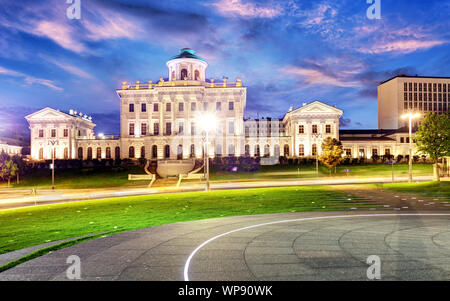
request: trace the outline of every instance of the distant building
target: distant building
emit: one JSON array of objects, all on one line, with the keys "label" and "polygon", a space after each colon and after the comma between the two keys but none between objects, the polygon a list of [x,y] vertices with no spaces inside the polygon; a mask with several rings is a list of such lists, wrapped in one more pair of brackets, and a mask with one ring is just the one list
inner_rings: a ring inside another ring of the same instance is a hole
[{"label": "distant building", "polygon": [[[443,112],[449,109],[447,104],[449,87],[448,79],[414,78],[398,77],[389,80],[379,86],[380,117],[380,130],[339,130],[339,118],[344,114],[342,110],[319,101],[304,104],[297,108],[291,107],[283,118],[243,119],[248,91],[239,78],[230,83],[225,76],[220,82],[206,77],[207,63],[190,49],[185,48],[167,62],[168,76],[165,80],[161,76],[158,82],[132,83],[123,82],[121,88],[116,91],[120,102],[120,136],[95,135],[92,119],[85,114],[71,110],[67,114],[51,108],[46,108],[27,116],[31,131],[31,160],[50,160],[54,149],[56,159],[88,159],[147,158],[155,160],[202,158],[204,133],[197,121],[205,114],[214,114],[218,124],[214,134],[210,137],[209,156],[245,156],[271,158],[273,163],[278,162],[278,156],[292,158],[320,156],[323,140],[329,137],[341,140],[345,151],[344,156],[355,158],[370,158],[374,155],[407,155],[409,143],[407,128],[402,127],[398,117],[404,112],[403,101],[399,101],[405,87],[408,99],[407,106],[409,110],[409,93],[413,93],[417,83],[418,92],[431,92],[432,106],[428,106],[428,101],[417,101],[417,109],[423,109],[426,102],[428,110]],[[435,93],[437,98],[435,110]]]},{"label": "distant building", "polygon": [[[411,76],[400,76],[394,77],[383,82],[378,87],[378,125],[379,129],[397,129],[408,125],[406,120],[400,119],[403,114],[409,112],[421,112],[423,117],[428,112],[441,114],[450,112],[450,77],[433,77]],[[421,120],[417,120],[413,122],[416,126]]]},{"label": "distant building", "polygon": [[17,155],[21,156],[22,151],[22,147],[20,146],[11,145],[3,141],[0,141],[0,153],[4,152],[5,153],[11,156]]}]

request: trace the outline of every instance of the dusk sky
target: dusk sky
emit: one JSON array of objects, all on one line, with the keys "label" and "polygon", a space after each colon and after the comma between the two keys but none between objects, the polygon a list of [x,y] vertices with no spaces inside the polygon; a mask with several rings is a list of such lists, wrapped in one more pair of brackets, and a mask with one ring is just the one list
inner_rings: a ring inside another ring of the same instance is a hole
[{"label": "dusk sky", "polygon": [[305,102],[319,100],[344,110],[341,128],[377,128],[377,85],[382,81],[399,74],[431,76],[450,76],[450,1],[381,0],[381,19],[368,19],[365,12],[369,6],[365,0],[319,1],[276,1],[220,0],[205,1],[81,0],[81,20],[68,19],[66,15],[66,0],[32,1],[0,0],[0,130],[8,130],[24,120],[25,115],[48,106],[63,111],[74,109],[93,116],[97,133],[119,134],[119,99],[115,92],[123,81],[136,82],[158,81],[159,77],[169,77],[165,62],[185,47],[192,48],[209,63],[206,76],[220,81],[225,75],[232,81],[239,76],[247,88],[247,100],[246,117],[282,117],[290,106],[299,107]]}]

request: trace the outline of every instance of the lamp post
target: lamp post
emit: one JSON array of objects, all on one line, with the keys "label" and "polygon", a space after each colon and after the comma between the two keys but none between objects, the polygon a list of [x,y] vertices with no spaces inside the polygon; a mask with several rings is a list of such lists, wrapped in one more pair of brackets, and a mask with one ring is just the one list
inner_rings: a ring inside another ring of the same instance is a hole
[{"label": "lamp post", "polygon": [[205,181],[206,185],[205,187],[205,191],[209,191],[210,189],[209,174],[209,156],[208,152],[209,152],[208,148],[209,140],[209,131],[215,130],[217,122],[217,120],[215,116],[211,114],[203,114],[205,115],[200,115],[198,118],[200,122],[200,125],[202,129],[205,133],[205,137],[203,141],[204,143],[204,159]]},{"label": "lamp post", "polygon": [[316,156],[315,154],[316,162],[316,174],[318,177],[319,172],[318,159],[318,147],[317,143],[318,139],[322,137],[322,135],[318,133],[315,133],[311,135],[314,137],[314,141],[316,146]]},{"label": "lamp post", "polygon": [[420,114],[418,113],[406,113],[401,116],[402,119],[408,119],[409,121],[409,173],[408,182],[412,182],[412,119],[420,117]]},{"label": "lamp post", "polygon": [[54,169],[55,171],[55,163],[56,149],[55,145],[59,144],[58,140],[50,140],[49,143],[50,144],[52,145],[51,151],[52,165],[51,163],[52,175],[52,190],[54,190],[55,174]]}]

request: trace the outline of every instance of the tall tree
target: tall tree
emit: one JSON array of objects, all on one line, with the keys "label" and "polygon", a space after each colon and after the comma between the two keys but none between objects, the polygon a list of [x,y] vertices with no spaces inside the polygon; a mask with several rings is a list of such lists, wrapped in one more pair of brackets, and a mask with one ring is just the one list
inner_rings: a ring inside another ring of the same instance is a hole
[{"label": "tall tree", "polygon": [[343,151],[342,143],[336,139],[334,138],[328,137],[323,141],[322,146],[322,152],[318,159],[323,164],[328,168],[331,176],[332,168],[337,166],[344,158],[342,157]]},{"label": "tall tree", "polygon": [[0,178],[1,178],[8,181],[8,187],[10,186],[10,182],[11,178],[15,176],[18,169],[17,166],[12,160],[7,160],[9,161],[1,162],[0,163]]},{"label": "tall tree", "polygon": [[450,118],[448,114],[436,114],[428,113],[421,122],[417,132],[415,134],[415,138],[414,138],[418,151],[429,155],[434,162],[435,174],[437,177],[438,182],[439,179],[438,159],[445,156],[450,156]]}]

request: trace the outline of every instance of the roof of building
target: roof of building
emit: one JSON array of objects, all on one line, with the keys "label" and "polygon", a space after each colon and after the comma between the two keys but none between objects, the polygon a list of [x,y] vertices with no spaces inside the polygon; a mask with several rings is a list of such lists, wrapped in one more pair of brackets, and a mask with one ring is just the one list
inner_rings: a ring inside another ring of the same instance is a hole
[{"label": "roof of building", "polygon": [[206,62],[204,59],[196,55],[194,50],[189,48],[184,48],[179,50],[179,54],[175,56],[173,56],[170,60],[182,58],[191,58],[201,60]]},{"label": "roof of building", "polygon": [[356,136],[350,136],[348,137],[339,137],[339,140],[342,141],[395,141],[395,139],[388,137],[384,136],[378,137],[370,137],[364,136],[366,137]]},{"label": "roof of building", "polygon": [[379,85],[381,85],[394,79],[397,78],[401,77],[402,78],[423,78],[440,79],[450,79],[450,77],[441,77],[423,76],[416,75],[414,76],[410,76],[402,74],[401,75],[397,75],[386,80],[381,82]]}]

